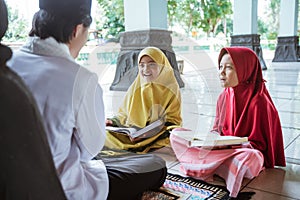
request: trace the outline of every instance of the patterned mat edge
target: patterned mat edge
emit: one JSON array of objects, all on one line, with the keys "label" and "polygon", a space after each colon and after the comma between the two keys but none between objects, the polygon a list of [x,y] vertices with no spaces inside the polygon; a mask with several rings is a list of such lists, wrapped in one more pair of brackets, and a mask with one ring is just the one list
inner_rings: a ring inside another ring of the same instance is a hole
[{"label": "patterned mat edge", "polygon": [[[216,185],[209,183],[206,182],[202,180],[196,179],[192,177],[184,177],[180,175],[176,174],[168,173],[166,179],[166,180],[163,186],[165,188],[174,190],[178,192],[188,193],[194,195],[192,194],[196,194],[202,196],[208,195],[210,196],[204,199],[211,200],[225,200],[229,199],[229,193],[226,187],[224,186]],[[207,190],[205,191],[202,190]]]}]

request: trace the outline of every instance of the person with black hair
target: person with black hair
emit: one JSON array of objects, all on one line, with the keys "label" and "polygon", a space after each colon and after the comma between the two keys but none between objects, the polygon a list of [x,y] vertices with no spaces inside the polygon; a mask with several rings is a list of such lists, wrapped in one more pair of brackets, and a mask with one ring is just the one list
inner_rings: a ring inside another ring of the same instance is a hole
[{"label": "person with black hair", "polygon": [[[62,186],[58,178],[48,143],[40,114],[35,101],[29,90],[19,76],[6,66],[6,62],[11,58],[12,52],[10,48],[0,43],[0,122],[0,158],[1,162],[0,169],[0,200],[9,199],[25,199],[38,200],[42,199],[51,200],[53,199],[60,200],[66,199]],[[7,9],[4,0],[0,0],[0,42],[6,31],[8,26]]]},{"label": "person with black hair", "polygon": [[91,0],[39,0],[40,9],[34,16],[28,42],[15,54],[10,62],[10,67],[21,76],[34,95],[43,118],[49,143],[56,169],[65,193],[68,199],[96,200],[101,199],[139,199],[144,191],[159,188],[164,182],[167,171],[165,161],[157,156],[132,154],[116,158],[104,158],[97,156],[105,143],[105,119],[103,99],[103,92],[99,84],[97,75],[76,63],[74,59],[78,56],[79,52],[87,40],[89,27],[92,21],[90,14],[91,6]]}]

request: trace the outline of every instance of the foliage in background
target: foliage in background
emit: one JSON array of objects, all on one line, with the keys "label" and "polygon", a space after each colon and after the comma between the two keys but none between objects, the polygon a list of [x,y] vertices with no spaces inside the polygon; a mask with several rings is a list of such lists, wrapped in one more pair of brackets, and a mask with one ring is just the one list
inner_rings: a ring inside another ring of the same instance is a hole
[{"label": "foliage in background", "polygon": [[232,14],[232,6],[230,0],[168,0],[168,9],[169,27],[173,27],[177,24],[185,30],[186,35],[189,35],[192,31],[200,32],[202,31],[206,33],[207,36],[216,36],[217,32],[217,27],[221,24],[221,20],[226,18],[226,16]]},{"label": "foliage in background", "polygon": [[[194,36],[198,37],[202,34],[206,34],[206,36],[215,36],[221,33],[225,34],[228,38],[232,33],[233,29],[232,20],[232,9],[231,0],[168,0],[168,23],[169,29],[174,31],[183,30],[186,36]],[[96,29],[95,32],[99,33],[100,37],[105,39],[118,38],[121,32],[125,31],[124,18],[124,7],[123,0],[97,0],[99,5],[97,5],[100,9],[98,9],[97,16],[93,19],[96,25]],[[280,0],[268,0],[268,5],[269,9],[265,8],[265,17],[258,19],[258,34],[260,34],[262,39],[267,39],[271,40],[277,38],[279,26],[279,18]],[[22,19],[17,10],[8,7],[9,23],[9,28],[5,36],[4,41],[24,41],[27,36],[28,30],[28,23]]]},{"label": "foliage in background", "polygon": [[257,26],[258,32],[258,34],[260,34],[262,39],[263,39],[265,38],[268,31],[268,27],[266,23],[259,18],[257,22],[258,28]]},{"label": "foliage in background", "polygon": [[197,25],[199,22],[201,13],[201,9],[200,2],[197,0],[168,0],[168,13],[169,25],[170,29],[172,29],[177,26],[177,27],[181,27],[184,31],[186,35],[188,35],[193,31],[197,31]]},{"label": "foliage in background", "polygon": [[267,25],[269,28],[267,38],[271,40],[277,38],[279,28],[280,10],[280,0],[271,0],[270,3],[270,11],[269,18],[272,20],[268,20],[268,24]]},{"label": "foliage in background", "polygon": [[[232,13],[232,8],[230,0],[168,0],[168,24],[171,29],[175,27],[181,27],[185,32],[187,36],[193,31],[199,32],[204,31],[207,35],[211,35],[215,36],[217,28],[221,21],[221,19]],[[99,5],[103,8],[104,22],[102,25],[103,29],[108,31],[103,35],[106,38],[111,38],[118,37],[119,32],[125,31],[124,22],[124,11],[123,0],[117,0],[113,1],[107,0],[98,0]],[[101,25],[102,24],[98,24],[100,29]]]},{"label": "foliage in background", "polygon": [[8,42],[25,42],[28,35],[28,22],[22,18],[19,14],[18,10],[14,10],[10,7],[9,6],[7,7],[8,11],[8,20],[9,24],[8,25],[8,29],[6,32],[4,38],[3,36],[3,41]]},{"label": "foliage in background", "polygon": [[264,3],[264,7],[260,8],[260,7],[257,9],[263,9],[264,13],[258,16],[258,34],[260,35],[261,43],[261,47],[264,49],[275,50],[276,46],[276,42],[279,30],[280,8],[280,0],[268,0],[266,5]]},{"label": "foliage in background", "polygon": [[113,0],[115,1],[107,0],[98,0],[99,5],[102,7],[103,11],[103,24],[99,23],[96,22],[98,28],[103,30],[102,33],[103,37],[107,39],[114,38],[118,38],[119,33],[125,31],[124,21],[124,9],[123,0]]},{"label": "foliage in background", "polygon": [[225,37],[230,37],[231,33],[232,35],[233,29],[233,19],[229,17],[225,17],[227,18],[222,19],[220,24],[219,25],[216,30],[216,35],[221,34],[219,33],[223,33]]},{"label": "foliage in background", "polygon": [[216,30],[222,19],[231,14],[232,14],[232,6],[230,1],[228,0],[201,0],[201,4],[202,10],[201,14],[202,14],[200,22],[200,25],[197,27],[200,28],[205,32],[206,32],[208,37],[210,35],[215,36],[216,34]]}]

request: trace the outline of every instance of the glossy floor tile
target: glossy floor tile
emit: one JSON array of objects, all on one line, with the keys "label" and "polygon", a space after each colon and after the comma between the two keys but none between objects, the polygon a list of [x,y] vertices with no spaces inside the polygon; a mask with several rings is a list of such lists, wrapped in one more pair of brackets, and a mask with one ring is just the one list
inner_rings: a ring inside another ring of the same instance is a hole
[{"label": "glossy floor tile", "polygon": [[286,167],[282,168],[268,169],[263,170],[260,175],[249,183],[246,187],[247,190],[253,189],[266,193],[270,193],[274,196],[275,195],[280,195],[286,197],[297,199],[299,199],[300,177],[300,167],[299,165],[291,164],[288,163]]}]

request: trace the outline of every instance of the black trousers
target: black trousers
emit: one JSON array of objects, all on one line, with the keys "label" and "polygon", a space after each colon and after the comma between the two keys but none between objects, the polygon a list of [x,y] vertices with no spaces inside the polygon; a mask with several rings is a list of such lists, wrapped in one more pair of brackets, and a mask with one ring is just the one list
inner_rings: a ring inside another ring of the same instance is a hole
[{"label": "black trousers", "polygon": [[167,174],[167,170],[166,165],[164,160],[159,157],[155,155],[149,154],[138,154],[127,152],[126,154],[118,156],[106,156],[101,158],[106,166],[108,174],[109,180],[109,189],[108,200],[122,200],[120,199],[136,200],[141,198],[143,192],[149,190],[158,189],[164,182]]}]

